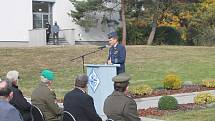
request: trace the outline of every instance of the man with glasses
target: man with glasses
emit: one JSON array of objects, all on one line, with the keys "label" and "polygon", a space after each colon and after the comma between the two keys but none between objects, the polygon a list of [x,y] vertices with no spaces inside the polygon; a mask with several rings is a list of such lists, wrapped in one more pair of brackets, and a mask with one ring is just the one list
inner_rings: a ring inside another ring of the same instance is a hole
[{"label": "man with glasses", "polygon": [[111,46],[110,50],[109,48],[109,53],[107,61],[108,64],[120,64],[120,67],[117,67],[117,74],[125,72],[125,66],[124,62],[125,64],[126,55],[126,51],[125,47],[121,44],[118,43],[118,36],[116,32],[112,32],[108,34],[109,43]]}]

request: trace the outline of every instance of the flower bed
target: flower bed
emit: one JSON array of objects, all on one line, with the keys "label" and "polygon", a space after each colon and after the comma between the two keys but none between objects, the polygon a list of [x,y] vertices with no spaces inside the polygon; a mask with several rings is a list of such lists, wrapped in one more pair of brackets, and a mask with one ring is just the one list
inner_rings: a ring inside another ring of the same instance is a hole
[{"label": "flower bed", "polygon": [[[182,86],[182,88],[176,90],[158,89],[153,90],[151,94],[149,95],[143,95],[131,94],[130,92],[131,97],[136,99],[137,98],[151,97],[158,96],[170,95],[184,93],[198,92],[210,90],[215,90],[215,88],[211,88],[203,86],[204,85],[194,84],[196,85]],[[198,105],[193,103],[189,103],[187,104],[178,104],[177,109],[175,110],[162,110],[158,109],[158,107],[143,109],[139,109],[138,111],[140,116],[144,116],[142,117],[149,116],[162,116],[169,113],[174,113],[180,111],[186,111],[196,109],[206,108],[206,106],[204,105]]]},{"label": "flower bed", "polygon": [[159,89],[157,89],[153,90],[151,94],[149,95],[139,95],[130,93],[129,95],[133,98],[139,98],[150,97],[157,96],[170,95],[175,94],[186,93],[197,92],[209,90],[215,90],[215,88],[209,88],[202,85],[194,84],[196,85],[182,86],[182,88],[175,90]]}]

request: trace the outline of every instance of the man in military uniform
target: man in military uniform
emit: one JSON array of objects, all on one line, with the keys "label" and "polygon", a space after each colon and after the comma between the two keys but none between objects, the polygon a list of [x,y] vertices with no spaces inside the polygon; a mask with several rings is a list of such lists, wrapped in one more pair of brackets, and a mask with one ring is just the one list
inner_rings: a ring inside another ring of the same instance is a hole
[{"label": "man in military uniform", "polygon": [[124,62],[125,64],[126,55],[126,51],[125,47],[121,44],[118,43],[118,37],[116,32],[112,32],[108,34],[109,43],[111,46],[110,50],[109,48],[109,53],[107,63],[110,64],[120,64],[120,67],[117,67],[117,74],[125,72],[125,66]]},{"label": "man in military uniform", "polygon": [[33,91],[31,96],[31,100],[32,104],[38,107],[42,112],[46,121],[61,121],[62,119],[63,109],[60,108],[57,103],[56,95],[52,89],[51,87],[53,83],[54,79],[55,76],[53,71],[46,69],[44,69],[41,73],[41,81]]},{"label": "man in military uniform", "polygon": [[137,108],[136,102],[131,98],[126,95],[127,94],[128,86],[130,78],[130,76],[124,73],[122,73],[112,78],[112,80],[114,83],[114,90],[112,94],[107,97],[104,103],[104,109],[103,107],[104,112],[108,118],[109,119],[111,119],[115,121],[140,121],[142,120],[138,117]]}]

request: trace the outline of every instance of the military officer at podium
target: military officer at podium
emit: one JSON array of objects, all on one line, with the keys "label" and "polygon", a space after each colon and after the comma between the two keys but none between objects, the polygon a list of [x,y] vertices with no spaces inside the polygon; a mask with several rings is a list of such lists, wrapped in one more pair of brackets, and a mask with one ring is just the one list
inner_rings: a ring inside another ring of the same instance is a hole
[{"label": "military officer at podium", "polygon": [[125,47],[121,44],[118,43],[118,36],[116,32],[112,32],[108,34],[109,43],[111,47],[110,46],[109,53],[107,61],[108,64],[120,64],[120,67],[117,67],[117,74],[125,72],[125,63],[126,55],[126,51]]}]

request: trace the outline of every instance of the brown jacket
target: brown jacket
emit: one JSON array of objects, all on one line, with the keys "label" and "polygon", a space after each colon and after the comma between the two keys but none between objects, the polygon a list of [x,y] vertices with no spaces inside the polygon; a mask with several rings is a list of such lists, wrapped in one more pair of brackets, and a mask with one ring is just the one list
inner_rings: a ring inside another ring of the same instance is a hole
[{"label": "brown jacket", "polygon": [[54,92],[50,90],[46,84],[41,82],[33,91],[31,97],[32,104],[40,108],[40,109],[44,115],[45,121],[61,121],[62,115],[61,117],[62,113],[62,109],[57,105],[56,100],[56,96]]},{"label": "brown jacket", "polygon": [[136,102],[131,98],[127,96],[122,92],[116,91],[115,91],[110,95],[109,95],[105,101],[104,106],[104,112],[107,116],[109,118],[114,120],[115,121],[140,121],[140,118],[138,117],[137,108]]}]

